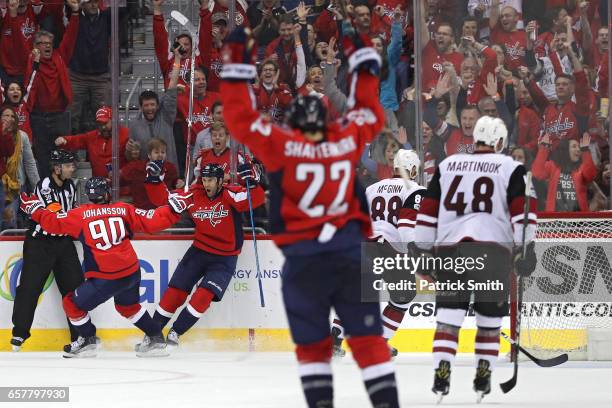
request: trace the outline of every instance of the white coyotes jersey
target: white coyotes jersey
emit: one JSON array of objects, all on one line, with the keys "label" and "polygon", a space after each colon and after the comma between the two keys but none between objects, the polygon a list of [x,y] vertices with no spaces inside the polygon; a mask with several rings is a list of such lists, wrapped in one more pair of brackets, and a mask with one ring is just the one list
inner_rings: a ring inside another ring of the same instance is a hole
[{"label": "white coyotes jersey", "polygon": [[[487,153],[483,154],[456,154],[448,157],[439,164],[439,207],[435,240],[436,245],[452,244],[466,239],[512,245],[514,241],[514,235],[509,206],[509,186],[514,173],[521,164],[510,157],[500,154]],[[523,178],[524,168],[516,172],[515,177]],[[516,192],[524,196],[524,180],[523,183],[523,192]]]},{"label": "white coyotes jersey", "polygon": [[386,241],[393,244],[403,243],[400,245],[393,245],[397,250],[404,251],[407,243],[414,241],[414,229],[416,222],[416,215],[420,207],[421,202],[426,190],[418,184],[412,181],[405,182],[401,177],[395,177],[382,180],[369,186],[366,190],[373,230],[372,238],[378,239],[382,237]]}]

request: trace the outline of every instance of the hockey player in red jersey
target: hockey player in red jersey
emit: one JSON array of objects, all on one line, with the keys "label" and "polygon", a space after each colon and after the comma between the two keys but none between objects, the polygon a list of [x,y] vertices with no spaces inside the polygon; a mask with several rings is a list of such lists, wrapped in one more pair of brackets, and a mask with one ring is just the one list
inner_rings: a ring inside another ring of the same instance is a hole
[{"label": "hockey player in red jersey", "polygon": [[[436,258],[443,258],[445,266],[448,260],[473,258],[472,265],[481,263],[480,267],[459,269],[458,262],[453,269],[441,268],[433,271],[427,267],[419,272],[443,285],[436,293],[436,329],[433,342],[435,376],[432,390],[440,399],[449,392],[451,371],[457,350],[459,332],[470,303],[470,296],[474,295],[474,309],[477,328],[475,343],[476,375],[473,384],[479,400],[491,390],[491,375],[498,357],[500,329],[508,310],[509,279],[512,265],[511,251],[522,245],[525,201],[525,167],[510,157],[499,153],[505,147],[507,131],[502,119],[483,116],[476,123],[474,134],[475,154],[458,154],[448,157],[441,162],[429,186],[417,219],[413,256],[429,256],[434,249]],[[525,235],[527,245],[527,256],[516,261],[516,272],[524,277],[535,270],[536,262],[533,239],[537,217],[534,212],[536,201],[532,193],[529,202],[528,225]],[[487,290],[470,290],[470,281],[478,283],[497,282],[502,283]],[[451,284],[463,283],[465,289],[453,290]]]},{"label": "hockey player in red jersey", "polygon": [[383,337],[378,303],[361,301],[361,278],[370,279],[360,271],[361,241],[372,232],[363,190],[358,183],[355,170],[365,145],[377,135],[384,123],[384,112],[378,100],[380,57],[373,48],[365,46],[370,40],[353,34],[344,37],[351,78],[350,111],[340,120],[328,124],[325,109],[318,97],[299,95],[292,104],[287,117],[289,127],[279,127],[269,122],[256,110],[248,82],[256,77],[256,69],[253,63],[254,42],[246,29],[238,28],[228,36],[223,52],[224,65],[221,88],[225,120],[232,136],[249,147],[255,156],[263,162],[267,169],[270,187],[270,215],[273,240],[286,257],[282,273],[283,297],[293,341],[297,344],[296,351],[304,393],[309,407],[333,407],[333,386],[331,366],[332,346],[329,325],[329,316],[332,306],[342,320],[353,355],[362,372],[364,382],[373,406],[394,408],[399,406],[394,370],[387,345]]},{"label": "hockey player in red jersey", "polygon": [[48,232],[58,234],[67,234],[80,240],[83,244],[85,277],[86,281],[63,298],[64,310],[81,337],[64,348],[64,357],[86,357],[95,355],[96,345],[96,330],[90,320],[89,312],[113,296],[117,311],[146,333],[145,340],[137,350],[137,356],[165,355],[165,342],[160,328],[152,319],[146,309],[139,304],[140,268],[138,259],[130,241],[133,233],[142,232],[153,233],[170,227],[180,218],[179,214],[187,208],[186,200],[189,196],[174,194],[168,197],[169,206],[147,211],[138,209],[124,202],[110,203],[110,187],[105,178],[93,177],[87,181],[85,189],[92,204],[86,204],[69,211],[54,213],[44,208],[43,203],[35,196],[28,196],[22,193],[21,200],[21,209]]},{"label": "hockey player in red jersey", "polygon": [[251,164],[239,165],[237,171],[242,181],[249,181],[250,192],[239,186],[224,186],[224,169],[215,162],[204,166],[200,171],[201,183],[191,186],[190,191],[193,195],[186,201],[189,207],[188,214],[195,224],[195,238],[192,245],[185,254],[174,273],[153,317],[161,329],[168,323],[178,308],[183,305],[195,285],[200,282],[186,306],[180,313],[169,332],[167,338],[168,345],[177,346],[180,336],[193,326],[213,302],[220,302],[235,271],[238,256],[241,251],[243,243],[242,220],[241,213],[249,210],[248,194],[252,194],[252,206],[257,207],[264,203],[265,197],[262,187],[257,184],[255,173]]},{"label": "hockey player in red jersey", "polygon": [[[399,149],[394,158],[394,177],[383,179],[369,186],[366,190],[366,196],[368,201],[373,228],[373,233],[369,240],[376,243],[376,256],[389,258],[393,258],[398,253],[406,253],[408,243],[414,242],[414,228],[416,224],[416,217],[426,190],[416,182],[419,173],[420,159],[414,150]],[[416,291],[404,290],[389,290],[390,301],[382,312],[383,336],[389,342],[401,325],[409,303],[416,295]],[[339,319],[334,319],[332,326],[332,334],[334,341],[334,355],[341,357],[345,355],[342,345],[344,329]],[[386,269],[383,275],[384,282],[398,282],[402,280],[410,280],[414,283],[414,275],[392,269]],[[389,345],[392,357],[397,356],[397,350]]]}]

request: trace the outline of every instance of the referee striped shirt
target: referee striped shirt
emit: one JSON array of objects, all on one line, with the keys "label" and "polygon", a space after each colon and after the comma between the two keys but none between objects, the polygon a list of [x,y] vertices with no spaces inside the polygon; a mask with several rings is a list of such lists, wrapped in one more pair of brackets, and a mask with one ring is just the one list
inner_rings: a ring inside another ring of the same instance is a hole
[{"label": "referee striped shirt", "polygon": [[[78,206],[76,199],[76,188],[72,180],[65,180],[61,186],[58,186],[52,177],[46,177],[38,182],[34,192],[44,204],[45,208],[53,212],[66,212]],[[59,235],[49,233],[43,230],[39,224],[35,223],[32,228],[32,236],[42,235],[53,236],[57,236]]]}]

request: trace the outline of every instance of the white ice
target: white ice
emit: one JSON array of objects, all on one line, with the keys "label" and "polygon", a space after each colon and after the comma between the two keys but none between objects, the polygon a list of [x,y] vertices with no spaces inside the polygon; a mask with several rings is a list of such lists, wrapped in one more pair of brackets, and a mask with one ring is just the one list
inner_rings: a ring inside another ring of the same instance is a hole
[{"label": "white ice", "polygon": [[[261,408],[302,408],[306,406],[302,395],[293,353],[236,352],[198,353],[177,351],[168,358],[143,359],[127,352],[100,352],[98,357],[90,359],[63,359],[59,353],[0,353],[0,386],[70,386],[70,403],[38,403],[33,406],[68,407],[151,408],[164,407],[233,408],[238,407]],[[539,368],[529,362],[521,362],[517,387],[504,396],[497,384],[509,379],[512,373],[511,363],[502,362],[494,373],[494,388],[480,406],[492,406],[508,408],[553,407],[589,408],[600,407],[612,407],[612,362],[570,362],[556,368]],[[427,355],[401,355],[395,360],[402,407],[435,407],[434,395],[430,391],[432,380],[431,358]],[[348,354],[342,361],[334,362],[335,400],[337,408],[352,408],[369,407],[358,369]],[[459,356],[452,374],[451,392],[442,403],[442,407],[477,407],[471,385],[474,372],[472,355]],[[29,405],[0,403],[1,407],[21,408]]]}]

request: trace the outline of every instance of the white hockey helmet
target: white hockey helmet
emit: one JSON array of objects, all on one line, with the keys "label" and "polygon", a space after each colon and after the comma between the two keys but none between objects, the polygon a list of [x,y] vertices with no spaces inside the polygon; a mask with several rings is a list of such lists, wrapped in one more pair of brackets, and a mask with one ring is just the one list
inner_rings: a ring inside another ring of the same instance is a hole
[{"label": "white hockey helmet", "polygon": [[[508,131],[502,119],[486,116],[482,116],[476,123],[473,134],[474,144],[479,142],[491,147],[495,150],[496,153],[501,153],[506,146]],[[499,145],[500,138],[502,141],[500,149]]]},{"label": "white hockey helmet", "polygon": [[395,169],[404,169],[411,180],[415,180],[418,175],[420,166],[420,160],[416,152],[413,150],[399,149],[395,155],[393,164]]}]

